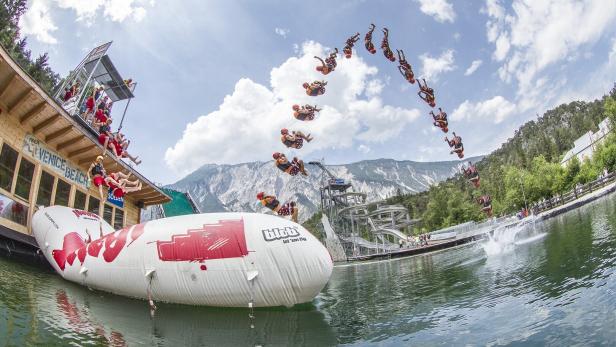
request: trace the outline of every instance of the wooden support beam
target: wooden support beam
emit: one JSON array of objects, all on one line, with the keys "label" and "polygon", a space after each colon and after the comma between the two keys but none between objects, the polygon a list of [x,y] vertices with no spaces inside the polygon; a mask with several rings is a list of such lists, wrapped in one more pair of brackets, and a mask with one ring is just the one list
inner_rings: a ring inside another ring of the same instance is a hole
[{"label": "wooden support beam", "polygon": [[63,149],[73,145],[79,142],[86,137],[83,135],[78,135],[78,136],[74,138],[60,143],[56,146],[56,150],[59,151],[60,151]]},{"label": "wooden support beam", "polygon": [[161,199],[143,200],[143,201],[145,205],[155,205],[165,203],[171,201],[167,198],[159,198]]},{"label": "wooden support beam", "polygon": [[38,115],[43,112],[46,108],[47,104],[45,102],[41,102],[28,112],[20,118],[20,123],[23,124],[32,118]]},{"label": "wooden support beam", "polygon": [[50,142],[60,137],[65,135],[73,129],[73,127],[74,126],[70,125],[66,127],[56,131],[46,136],[45,141],[46,142]]},{"label": "wooden support beam", "polygon": [[14,87],[17,82],[19,79],[19,75],[16,73],[14,73],[12,77],[6,85],[2,87],[2,91],[0,93],[0,99],[2,99],[4,98],[6,93],[13,87]]},{"label": "wooden support beam", "polygon": [[56,113],[56,114],[41,122],[33,127],[33,133],[35,133],[39,132],[50,126],[54,123],[59,120],[61,116],[60,115]]},{"label": "wooden support beam", "polygon": [[97,156],[93,156],[82,158],[84,159],[79,160],[78,165],[82,166],[83,165],[92,163],[96,158],[98,155]]},{"label": "wooden support beam", "polygon": [[11,113],[15,110],[23,105],[30,97],[33,93],[33,89],[32,88],[28,88],[28,90],[23,93],[18,97],[16,102],[12,105],[9,108],[8,112]]},{"label": "wooden support beam", "polygon": [[71,158],[80,155],[89,151],[97,147],[95,144],[91,144],[89,145],[88,145],[79,149],[72,151],[68,153],[68,157]]}]

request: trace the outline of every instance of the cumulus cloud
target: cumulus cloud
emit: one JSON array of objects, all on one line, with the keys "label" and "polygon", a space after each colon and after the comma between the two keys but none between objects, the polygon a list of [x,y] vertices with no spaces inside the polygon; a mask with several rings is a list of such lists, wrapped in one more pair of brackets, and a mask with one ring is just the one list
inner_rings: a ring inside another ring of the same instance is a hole
[{"label": "cumulus cloud", "polygon": [[450,49],[445,51],[438,57],[433,57],[426,53],[419,57],[422,63],[422,76],[427,79],[431,80],[436,81],[441,73],[452,71],[457,67],[454,64],[454,51]]},{"label": "cumulus cloud", "polygon": [[472,75],[482,64],[482,60],[474,60],[471,64],[467,69],[464,74],[466,76]]},{"label": "cumulus cloud", "polygon": [[[302,45],[300,55],[288,59],[270,72],[270,85],[266,86],[245,78],[238,81],[232,93],[226,96],[217,110],[199,117],[193,122],[187,125],[182,136],[173,147],[166,149],[165,158],[167,165],[179,174],[186,174],[206,163],[234,163],[261,160],[270,160],[272,152],[284,150],[278,133],[282,127],[311,133],[316,139],[302,148],[300,156],[305,156],[315,150],[356,147],[364,152],[370,143],[382,143],[399,135],[407,125],[419,117],[419,110],[396,107],[384,104],[380,96],[382,88],[381,82],[374,82],[378,69],[369,65],[359,57],[340,60],[335,73],[327,76],[326,94],[316,98],[307,96],[300,84],[322,78],[315,70],[314,55],[325,56],[327,50],[316,42],[307,42]],[[303,122],[293,119],[291,108],[292,104],[317,104],[323,108],[315,120],[310,122]]]},{"label": "cumulus cloud", "polygon": [[57,28],[52,19],[50,14],[50,10],[47,2],[43,0],[34,0],[30,2],[29,7],[25,14],[20,19],[19,25],[22,33],[25,35],[32,35],[37,40],[42,43],[49,44],[55,44],[59,41],[51,34],[58,29]]},{"label": "cumulus cloud", "polygon": [[456,15],[452,5],[446,0],[416,0],[420,5],[420,10],[425,14],[433,17],[437,21],[443,23],[447,21],[453,23],[455,19]]},{"label": "cumulus cloud", "polygon": [[516,106],[503,97],[501,96],[496,96],[491,99],[475,103],[466,100],[455,109],[452,114],[451,119],[456,121],[465,120],[473,121],[482,120],[491,120],[496,124],[500,123],[516,111]]},{"label": "cumulus cloud", "polygon": [[370,147],[363,144],[360,144],[357,149],[358,149],[358,151],[364,154],[370,153],[371,149]]},{"label": "cumulus cloud", "polygon": [[290,31],[289,29],[282,28],[276,27],[274,30],[276,34],[277,34],[283,37],[284,38],[286,38]]}]

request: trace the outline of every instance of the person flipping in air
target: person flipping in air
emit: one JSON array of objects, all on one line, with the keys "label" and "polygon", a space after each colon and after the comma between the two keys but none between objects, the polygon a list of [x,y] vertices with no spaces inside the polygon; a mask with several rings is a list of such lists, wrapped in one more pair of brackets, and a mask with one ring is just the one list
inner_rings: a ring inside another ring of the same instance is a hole
[{"label": "person flipping in air", "polygon": [[142,189],[142,185],[139,180],[131,181],[127,179],[131,176],[120,172],[112,173],[105,178],[105,182],[109,187],[112,191],[112,195],[117,198],[122,198],[127,193],[138,191]]},{"label": "person flipping in air", "polygon": [[309,135],[305,135],[300,131],[292,131],[290,135],[288,129],[284,128],[281,131],[281,140],[284,145],[288,148],[293,148],[298,149],[302,148],[304,140],[310,142],[313,138]]},{"label": "person flipping in air", "polygon": [[299,120],[302,121],[310,121],[314,120],[315,116],[315,112],[318,112],[322,110],[315,105],[313,106],[309,105],[301,106],[297,105],[293,105],[292,108],[294,111],[294,117]]},{"label": "person flipping in air", "polygon": [[477,188],[478,188],[480,183],[480,179],[478,171],[476,167],[473,163],[469,161],[469,165],[468,168],[462,168],[463,173],[466,179],[467,179]]},{"label": "person flipping in air", "polygon": [[447,113],[443,112],[441,108],[439,106],[439,113],[435,115],[432,110],[431,112],[430,110],[430,115],[432,116],[434,121],[433,125],[440,128],[443,132],[447,133],[448,131],[448,126]]},{"label": "person flipping in air", "polygon": [[383,38],[381,43],[381,47],[383,51],[385,57],[392,62],[395,62],[396,60],[394,53],[392,51],[389,46],[388,37],[388,32],[389,34],[388,28],[383,28],[384,37]]},{"label": "person flipping in air", "polygon": [[310,96],[316,96],[323,95],[325,92],[325,87],[328,83],[325,81],[315,81],[311,83],[303,83],[303,86],[306,91],[306,94]]},{"label": "person flipping in air", "polygon": [[418,93],[418,96],[432,107],[436,107],[435,101],[434,90],[428,86],[426,81],[422,78],[423,84],[419,81],[418,82],[418,83],[420,89]]},{"label": "person flipping in air", "polygon": [[411,66],[407,61],[404,54],[403,50],[397,50],[399,62],[399,64],[398,68],[400,72],[409,83],[414,84],[415,80],[414,73]]},{"label": "person flipping in air", "polygon": [[103,191],[103,185],[106,185],[105,179],[106,177],[106,172],[103,165],[104,156],[97,156],[94,162],[92,162],[87,172],[88,181],[91,181],[94,185],[94,186],[98,188],[101,201],[103,201],[106,199]]},{"label": "person flipping in air", "polygon": [[298,209],[295,202],[288,202],[284,204],[280,203],[275,196],[267,195],[263,192],[257,193],[257,200],[264,206],[268,208],[273,211],[280,216],[291,216],[292,220],[297,223],[298,221]]},{"label": "person flipping in air", "polygon": [[368,51],[372,54],[376,54],[376,50],[373,43],[372,42],[372,35],[375,29],[375,25],[373,24],[371,24],[371,26],[370,30],[366,33],[365,38],[365,46]]},{"label": "person flipping in air", "polygon": [[464,157],[464,152],[463,154],[464,149],[461,137],[457,136],[455,132],[452,132],[453,136],[452,140],[450,140],[446,137],[445,136],[445,140],[453,150],[450,152],[451,154],[456,153],[460,159]]},{"label": "person flipping in air", "polygon": [[305,176],[309,176],[304,166],[304,162],[294,157],[292,161],[288,161],[285,155],[277,152],[273,153],[273,155],[275,162],[276,167],[280,170],[292,176],[295,176],[300,173]]},{"label": "person flipping in air", "polygon": [[484,196],[480,196],[477,200],[477,203],[482,206],[482,211],[487,214],[488,217],[492,217],[492,210],[491,199],[490,195],[482,195]]},{"label": "person flipping in air", "polygon": [[359,40],[360,33],[356,33],[356,34],[349,38],[347,40],[343,49],[343,53],[346,58],[349,59],[352,57],[352,47],[353,49],[355,43]]},{"label": "person flipping in air", "polygon": [[333,52],[324,60],[317,56],[313,57],[321,62],[321,66],[316,66],[316,70],[320,72],[324,75],[326,75],[333,71],[334,71],[337,66],[337,62],[336,60],[338,52],[339,51],[336,47],[334,52]]}]

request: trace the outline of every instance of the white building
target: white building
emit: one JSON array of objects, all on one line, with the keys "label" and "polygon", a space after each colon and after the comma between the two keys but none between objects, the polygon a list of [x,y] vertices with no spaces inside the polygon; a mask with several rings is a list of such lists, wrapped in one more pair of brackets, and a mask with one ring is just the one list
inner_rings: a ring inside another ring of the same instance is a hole
[{"label": "white building", "polygon": [[583,135],[574,142],[574,147],[566,153],[561,162],[561,166],[566,166],[573,157],[577,157],[580,162],[583,162],[586,158],[591,159],[594,152],[598,144],[604,140],[611,130],[610,120],[606,118],[598,124],[599,130],[594,133],[589,131]]}]

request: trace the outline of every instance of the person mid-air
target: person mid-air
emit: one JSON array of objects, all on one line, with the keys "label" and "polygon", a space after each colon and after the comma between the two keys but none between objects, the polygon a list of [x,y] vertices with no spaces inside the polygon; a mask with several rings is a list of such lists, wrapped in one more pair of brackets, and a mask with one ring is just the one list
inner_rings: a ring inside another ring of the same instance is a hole
[{"label": "person mid-air", "polygon": [[278,152],[273,153],[273,157],[275,161],[275,166],[280,170],[292,176],[296,176],[300,173],[305,176],[309,176],[304,166],[304,162],[295,157],[292,161],[289,161],[285,155]]},{"label": "person mid-air", "polygon": [[403,50],[397,50],[399,62],[399,64],[398,68],[400,72],[409,83],[414,84],[415,80],[414,73],[411,66],[407,61],[404,54]]},{"label": "person mid-air", "polygon": [[298,209],[295,202],[287,202],[282,205],[276,197],[272,195],[267,195],[263,192],[259,192],[257,195],[257,200],[264,206],[275,212],[278,216],[291,216],[292,220],[297,223],[298,221]]},{"label": "person mid-air", "polygon": [[307,95],[312,96],[316,96],[323,95],[325,92],[325,87],[328,83],[325,81],[315,81],[311,83],[303,83],[303,86],[305,90]]},{"label": "person mid-air", "polygon": [[436,105],[435,101],[434,90],[428,86],[426,81],[422,78],[423,84],[419,81],[418,82],[418,83],[420,89],[418,93],[419,97],[427,103],[432,107],[435,107]]},{"label": "person mid-air", "polygon": [[309,134],[305,135],[300,131],[292,131],[290,134],[288,129],[284,128],[281,131],[281,142],[288,148],[293,148],[298,149],[302,148],[304,141],[309,142],[313,139]]},{"label": "person mid-air", "polygon": [[292,106],[292,108],[294,112],[294,117],[299,120],[302,121],[310,121],[314,120],[315,116],[315,112],[319,112],[322,110],[317,107],[317,105],[312,106],[308,104],[300,107],[298,104]]},{"label": "person mid-air", "polygon": [[445,113],[439,106],[439,113],[434,115],[433,111],[430,111],[430,115],[432,116],[434,121],[433,125],[440,128],[443,132],[447,133],[448,131],[448,120],[447,113]]},{"label": "person mid-air", "polygon": [[388,37],[389,32],[387,28],[383,28],[384,37],[383,38],[381,43],[381,47],[383,51],[385,57],[392,62],[395,62],[396,60],[394,53],[392,51],[389,46]]},{"label": "person mid-air", "polygon": [[456,153],[460,159],[464,157],[464,152],[463,154],[464,149],[461,137],[455,134],[457,133],[453,132],[453,136],[452,140],[450,140],[446,137],[445,136],[445,140],[448,144],[453,150],[450,152],[451,154]]},{"label": "person mid-air", "polygon": [[476,167],[473,163],[469,161],[469,165],[468,168],[462,167],[462,171],[466,179],[470,181],[476,188],[479,188],[480,184],[480,178],[479,173]]},{"label": "person mid-air", "polygon": [[480,196],[477,200],[477,203],[482,206],[482,210],[488,217],[492,217],[492,210],[491,199],[490,195],[482,195],[484,196]]},{"label": "person mid-air", "polygon": [[339,51],[336,47],[334,52],[333,52],[324,60],[317,56],[313,57],[321,62],[321,66],[316,66],[316,70],[320,72],[324,75],[326,75],[333,71],[334,71],[337,66],[337,62],[336,60],[338,52]]},{"label": "person mid-air", "polygon": [[365,38],[365,46],[368,51],[372,54],[376,54],[376,50],[373,43],[372,42],[372,35],[375,29],[375,25],[373,24],[371,24],[371,26],[370,30],[366,33]]},{"label": "person mid-air", "polygon": [[346,58],[349,59],[352,57],[352,47],[353,49],[355,43],[359,40],[360,33],[357,33],[346,40],[345,46],[343,49],[343,53]]}]

